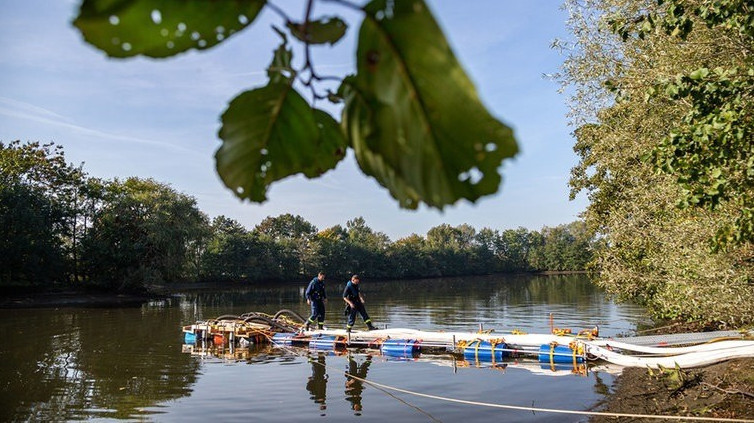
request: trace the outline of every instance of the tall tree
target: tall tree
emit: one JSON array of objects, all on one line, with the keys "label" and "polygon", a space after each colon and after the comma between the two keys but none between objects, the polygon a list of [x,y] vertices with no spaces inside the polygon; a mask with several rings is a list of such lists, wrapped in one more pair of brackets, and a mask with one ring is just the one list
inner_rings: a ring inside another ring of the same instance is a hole
[{"label": "tall tree", "polygon": [[[738,120],[743,111],[729,95],[723,75],[701,69],[750,68],[751,46],[739,29],[725,24],[694,24],[694,20],[717,14],[716,10],[735,10],[742,2],[622,0],[565,2],[570,14],[569,24],[576,38],[560,77],[573,88],[571,113],[577,139],[575,149],[581,160],[571,173],[572,195],[586,190],[590,203],[585,214],[586,225],[603,239],[606,248],[599,250],[595,268],[600,271],[599,283],[613,293],[642,302],[659,317],[707,320],[739,324],[751,321],[754,311],[754,296],[751,242],[744,242],[714,254],[710,249],[710,239],[720,246],[720,235],[735,227],[746,208],[743,202],[751,188],[740,173],[752,143],[746,140],[747,119]],[[726,157],[726,136],[743,136],[743,151]],[[736,19],[749,19],[735,11]],[[741,99],[749,98],[743,89]],[[687,207],[695,203],[705,207]]]},{"label": "tall tree", "polygon": [[121,291],[139,291],[151,285],[177,281],[188,277],[188,264],[189,246],[202,232],[201,228],[207,225],[206,217],[197,209],[195,200],[151,179],[129,178],[123,182],[113,181],[107,185],[105,206],[97,212],[93,225],[86,239],[86,258],[89,274],[93,281]]},{"label": "tall tree", "polygon": [[0,143],[0,219],[2,223],[0,230],[0,260],[3,270],[0,274],[0,283],[45,285],[54,282],[67,282],[70,268],[75,266],[76,239],[80,192],[85,180],[85,175],[80,168],[66,162],[62,147],[53,144],[25,143],[15,141],[8,144]]}]

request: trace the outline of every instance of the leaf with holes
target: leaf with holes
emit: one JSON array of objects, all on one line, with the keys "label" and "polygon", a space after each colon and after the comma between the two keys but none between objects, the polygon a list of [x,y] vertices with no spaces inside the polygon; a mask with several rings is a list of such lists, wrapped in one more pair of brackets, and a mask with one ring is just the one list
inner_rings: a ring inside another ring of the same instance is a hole
[{"label": "leaf with holes", "polygon": [[265,202],[267,188],[273,182],[295,174],[301,173],[310,178],[316,177],[333,168],[343,158],[347,145],[337,122],[323,111],[312,109],[303,97],[288,84],[272,83],[266,86],[242,93],[232,101],[222,116],[222,127],[218,135],[224,142],[215,154],[217,170],[225,185],[234,191],[238,197],[257,202]]},{"label": "leaf with holes", "polygon": [[341,91],[345,104],[342,121],[362,170],[377,179],[404,208],[416,209],[421,202],[440,209],[463,198],[472,201],[497,191],[501,178],[497,171],[503,159],[516,155],[517,147],[511,129],[492,116],[481,102],[472,83],[454,56],[441,30],[422,0],[393,1],[375,0],[364,7],[366,16],[360,30],[357,54],[357,74],[344,80]]},{"label": "leaf with holes", "polygon": [[301,23],[288,22],[287,25],[292,35],[301,41],[310,44],[323,44],[328,43],[332,45],[338,42],[345,34],[347,29],[347,25],[341,18],[334,17],[320,19],[316,21],[312,21],[307,24]]},{"label": "leaf with holes", "polygon": [[190,49],[204,49],[212,47],[252,23],[266,3],[266,0],[209,1],[203,0],[83,0],[78,16],[73,23],[81,32],[87,42],[102,50],[112,57],[124,58],[140,55],[159,58],[172,56]]}]

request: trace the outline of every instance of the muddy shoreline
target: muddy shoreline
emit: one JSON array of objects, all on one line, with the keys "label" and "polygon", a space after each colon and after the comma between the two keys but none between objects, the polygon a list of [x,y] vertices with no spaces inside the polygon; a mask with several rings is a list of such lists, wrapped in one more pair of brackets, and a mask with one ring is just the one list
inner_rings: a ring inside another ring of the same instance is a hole
[{"label": "muddy shoreline", "polygon": [[[652,370],[641,368],[626,368],[615,380],[607,396],[594,410],[600,412],[635,415],[668,416],[671,422],[673,416],[701,417],[715,419],[739,419],[754,420],[754,357],[730,360],[699,368],[684,370],[672,369]],[[653,329],[647,330],[655,334],[665,334],[689,332],[698,332],[729,328],[719,328],[712,325],[702,325],[679,322],[658,322]],[[645,423],[661,421],[655,418],[646,418],[595,416],[588,421],[595,423],[625,421]]]},{"label": "muddy shoreline", "polygon": [[[615,382],[613,388],[605,400],[595,411],[625,414],[635,414],[661,416],[689,416],[719,419],[754,419],[754,358],[732,360],[701,368],[678,372],[672,368],[662,372],[654,370],[652,375],[647,369],[635,368],[625,369]],[[623,421],[640,422],[656,422],[658,419],[596,416],[589,420],[596,423]]]}]

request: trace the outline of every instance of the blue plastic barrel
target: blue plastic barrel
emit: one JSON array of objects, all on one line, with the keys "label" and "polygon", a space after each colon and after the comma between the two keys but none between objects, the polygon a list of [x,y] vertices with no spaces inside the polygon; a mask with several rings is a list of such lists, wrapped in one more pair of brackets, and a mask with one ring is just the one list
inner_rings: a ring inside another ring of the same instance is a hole
[{"label": "blue plastic barrel", "polygon": [[275,333],[272,338],[273,343],[279,345],[289,346],[292,345],[293,341],[294,333],[284,333],[280,332],[282,333]]},{"label": "blue plastic barrel", "polygon": [[184,339],[184,343],[187,344],[195,344],[196,342],[196,334],[191,332],[185,332]]},{"label": "blue plastic barrel", "polygon": [[402,357],[411,357],[421,352],[421,341],[410,339],[388,339],[383,342],[381,346],[382,354],[387,356]]},{"label": "blue plastic barrel", "polygon": [[[574,351],[568,345],[560,345],[552,346],[548,344],[541,345],[538,357],[540,363],[574,363]],[[575,362],[579,363],[583,362],[583,356],[579,355],[575,355]]]},{"label": "blue plastic barrel", "polygon": [[508,346],[504,343],[493,343],[486,341],[477,340],[472,342],[464,348],[464,358],[469,361],[492,362],[500,361],[508,355],[506,350]]},{"label": "blue plastic barrel", "polygon": [[331,335],[319,334],[313,334],[309,342],[309,348],[311,349],[328,351],[329,350],[334,350],[345,346],[344,340],[340,337]]}]

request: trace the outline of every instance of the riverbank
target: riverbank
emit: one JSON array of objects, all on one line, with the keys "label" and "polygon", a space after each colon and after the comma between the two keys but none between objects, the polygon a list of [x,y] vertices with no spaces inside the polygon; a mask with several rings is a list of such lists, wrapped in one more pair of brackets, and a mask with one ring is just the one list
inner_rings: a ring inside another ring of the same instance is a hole
[{"label": "riverbank", "polygon": [[143,293],[122,293],[91,289],[60,288],[52,291],[38,291],[26,289],[8,290],[0,294],[0,309],[17,308],[99,307],[123,307],[138,306],[148,301],[165,299],[179,292],[214,290],[228,290],[240,288],[249,288],[248,284],[236,282],[190,282],[182,283],[178,282],[168,285],[156,285],[151,287]]},{"label": "riverbank", "polygon": [[[604,402],[597,407],[600,412],[662,416],[690,416],[717,419],[754,419],[754,357],[727,361],[700,368],[685,370],[670,369],[654,370],[639,368],[626,368],[616,380]],[[656,333],[677,333],[703,330],[712,328],[683,324],[675,324],[660,328]],[[594,423],[616,422],[616,417],[599,417],[589,419]],[[657,419],[641,419],[631,418],[630,422],[657,422]]]},{"label": "riverbank", "polygon": [[148,301],[165,297],[163,295],[153,294],[125,294],[94,292],[70,291],[60,291],[56,292],[36,293],[25,293],[9,294],[0,296],[0,308],[7,309],[32,308],[86,307],[128,307],[139,306]]}]

